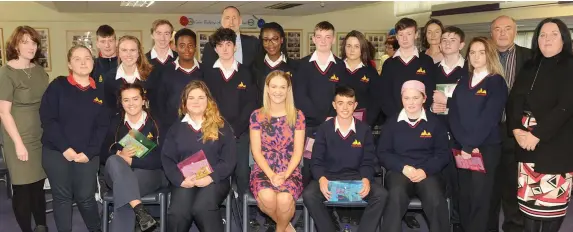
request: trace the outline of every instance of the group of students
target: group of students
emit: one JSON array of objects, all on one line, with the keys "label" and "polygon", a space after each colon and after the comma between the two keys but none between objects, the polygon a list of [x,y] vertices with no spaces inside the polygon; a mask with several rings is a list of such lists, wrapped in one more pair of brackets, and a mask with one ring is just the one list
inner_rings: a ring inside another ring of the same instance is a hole
[{"label": "group of students", "polygon": [[[466,45],[464,31],[452,26],[444,28],[439,21],[431,19],[423,29],[426,51],[420,52],[415,45],[418,27],[415,20],[402,18],[395,24],[397,45],[388,44],[393,53],[384,61],[381,76],[372,63],[373,55],[364,34],[351,31],[344,39],[340,59],[330,51],[335,41],[334,26],[325,20],[315,25],[313,40],[317,50],[298,61],[287,57],[284,29],[275,22],[263,24],[258,38],[240,34],[241,17],[238,8],[224,8],[220,28],[211,37],[204,50],[201,64],[196,60],[197,38],[193,31],[184,27],[174,34],[175,52],[169,48],[173,27],[167,20],[155,20],[150,32],[155,44],[146,55],[137,37],[123,36],[117,42],[113,28],[105,24],[97,30],[98,57],[94,60],[90,50],[82,45],[72,46],[67,55],[69,75],[57,77],[50,84],[43,68],[36,63],[41,54],[39,34],[31,27],[19,26],[7,42],[8,63],[0,69],[0,115],[3,127],[5,156],[14,186],[13,208],[21,231],[46,231],[44,181],[48,177],[52,192],[57,231],[72,231],[72,203],[76,204],[89,231],[101,231],[101,223],[94,195],[98,170],[114,193],[114,216],[110,231],[158,230],[158,223],[141,203],[140,197],[171,185],[171,198],[168,215],[168,231],[188,231],[194,223],[202,231],[224,231],[219,207],[230,191],[232,175],[240,195],[252,193],[261,211],[276,223],[272,231],[297,231],[290,222],[295,212],[295,202],[301,196],[319,232],[339,231],[330,211],[323,203],[331,197],[327,183],[334,180],[360,180],[363,186],[359,194],[367,203],[358,231],[376,231],[382,217],[382,231],[399,232],[411,197],[420,198],[431,232],[448,231],[450,226],[447,197],[465,232],[487,232],[495,209],[495,193],[504,187],[504,213],[506,202],[515,202],[517,215],[515,231],[557,232],[565,215],[571,191],[573,169],[566,145],[573,135],[573,80],[568,76],[573,70],[573,56],[570,34],[562,20],[550,18],[542,21],[535,30],[531,56],[521,60],[523,68],[515,68],[517,46],[509,34],[515,32],[515,22],[505,15],[492,22],[493,41],[482,36],[467,42],[467,60],[459,53]],[[211,174],[199,179],[181,174],[177,163],[202,150],[213,169]],[[132,130],[137,130],[159,145],[144,157],[136,158],[134,149],[121,147],[117,142]],[[457,169],[451,149],[458,150],[461,159],[482,158],[484,171]],[[386,117],[380,137],[376,140],[371,129],[380,117]],[[451,96],[436,89],[438,84],[457,84]],[[384,186],[374,181],[377,167],[385,167]],[[515,169],[497,173],[503,159]],[[496,185],[499,179],[508,180],[503,187]],[[499,41],[511,45],[500,50]],[[353,117],[358,110],[364,116],[360,119]],[[31,230],[32,214],[36,227]]]}]

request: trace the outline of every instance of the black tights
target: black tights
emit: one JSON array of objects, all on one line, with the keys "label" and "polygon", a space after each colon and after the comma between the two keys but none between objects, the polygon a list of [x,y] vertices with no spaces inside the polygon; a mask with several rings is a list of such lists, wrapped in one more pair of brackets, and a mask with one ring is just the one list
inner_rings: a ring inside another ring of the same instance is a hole
[{"label": "black tights", "polygon": [[43,189],[44,183],[44,179],[30,184],[18,185],[13,185],[13,192],[12,205],[16,220],[23,232],[32,232],[31,224],[32,216],[33,215],[35,224],[36,226],[41,225],[46,226],[46,216],[45,212],[46,210],[45,193]]},{"label": "black tights", "polygon": [[540,221],[542,220],[536,220],[525,217],[524,220],[524,232],[558,232],[565,217],[561,217],[556,219],[550,220]]}]

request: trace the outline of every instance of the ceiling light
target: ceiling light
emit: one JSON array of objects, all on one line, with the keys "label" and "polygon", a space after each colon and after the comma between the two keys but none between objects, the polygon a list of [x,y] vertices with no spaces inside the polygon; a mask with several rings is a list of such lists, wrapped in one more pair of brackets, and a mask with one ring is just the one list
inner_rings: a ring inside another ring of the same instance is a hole
[{"label": "ceiling light", "polygon": [[148,7],[152,5],[155,1],[146,1],[133,0],[129,1],[121,1],[120,6],[125,7]]}]

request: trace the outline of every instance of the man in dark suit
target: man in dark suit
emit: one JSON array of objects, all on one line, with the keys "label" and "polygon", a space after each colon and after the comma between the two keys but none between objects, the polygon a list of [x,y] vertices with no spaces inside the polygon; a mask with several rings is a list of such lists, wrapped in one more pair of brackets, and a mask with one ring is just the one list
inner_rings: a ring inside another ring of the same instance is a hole
[{"label": "man in dark suit", "polygon": [[[488,225],[489,232],[495,232],[499,231],[499,214],[500,208],[503,208],[504,216],[504,221],[502,226],[503,232],[519,232],[523,231],[523,216],[519,210],[517,200],[517,163],[515,159],[515,150],[516,142],[505,121],[505,112],[500,124],[503,142],[502,143],[502,156],[496,171],[494,190],[491,201],[491,210]],[[509,89],[511,89],[518,73],[521,69],[525,62],[531,58],[531,53],[530,49],[519,46],[513,42],[517,34],[515,19],[507,16],[500,16],[491,22],[491,36],[497,47],[500,60],[505,72],[504,76]]]},{"label": "man in dark suit", "polygon": [[[237,35],[236,43],[235,60],[244,65],[250,68],[255,58],[256,52],[260,47],[258,38],[251,36],[240,34],[240,27],[242,23],[242,19],[239,10],[233,6],[229,6],[224,9],[222,13],[221,26],[225,28],[229,28],[235,31]],[[218,57],[214,49],[214,46],[209,43],[207,43],[204,48],[202,56],[202,64],[212,66]]]}]

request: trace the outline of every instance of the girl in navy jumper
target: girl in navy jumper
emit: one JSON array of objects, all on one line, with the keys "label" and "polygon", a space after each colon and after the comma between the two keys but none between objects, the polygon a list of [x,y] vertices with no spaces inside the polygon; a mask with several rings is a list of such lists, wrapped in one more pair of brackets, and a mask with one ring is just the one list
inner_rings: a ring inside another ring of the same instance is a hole
[{"label": "girl in navy jumper", "polygon": [[377,101],[381,101],[383,99],[376,99],[373,88],[371,83],[381,81],[375,67],[371,65],[372,56],[370,55],[368,42],[363,34],[357,31],[352,31],[347,34],[342,43],[341,50],[342,48],[341,57],[344,61],[347,78],[342,79],[341,85],[342,83],[354,89],[356,93],[356,99],[358,103],[357,111],[364,111],[363,121],[372,126],[377,118],[379,113],[381,112],[380,105]]},{"label": "girl in navy jumper", "polygon": [[440,232],[449,230],[448,206],[444,192],[445,188],[441,175],[441,170],[446,166],[450,159],[446,126],[432,114],[427,114],[422,105],[426,99],[424,84],[418,81],[406,81],[402,88],[402,101],[404,107],[399,115],[389,118],[384,126],[378,145],[378,156],[388,171],[385,178],[386,187],[389,192],[388,208],[385,210],[382,231],[397,232],[402,231],[401,219],[407,211],[411,195],[417,195],[422,202],[423,208],[428,220],[430,232]]},{"label": "girl in navy jumper", "polygon": [[78,45],[70,49],[68,53],[68,65],[71,74],[66,77],[62,75],[51,82],[42,99],[40,110],[40,115],[43,131],[42,141],[43,145],[43,166],[49,179],[54,201],[53,202],[54,216],[58,232],[72,232],[72,203],[76,203],[81,213],[83,219],[89,231],[100,231],[101,227],[97,203],[94,196],[99,162],[98,155],[109,124],[109,117],[108,110],[103,99],[103,86],[95,82],[89,75],[93,68],[93,59],[90,50],[84,46]]},{"label": "girl in navy jumper", "polygon": [[[469,60],[468,66],[470,73],[468,77],[462,77],[455,89],[449,107],[449,120],[453,138],[461,147],[461,158],[466,159],[472,158],[472,154],[481,153],[486,173],[464,169],[459,169],[460,201],[460,218],[463,229],[467,232],[485,232],[487,228],[487,223],[496,167],[501,155],[501,141],[498,124],[501,120],[502,114],[508,95],[508,88],[502,75],[503,71],[495,46],[486,37],[476,37],[469,44],[468,54]],[[476,189],[481,190],[477,194]]]},{"label": "girl in navy jumper", "polygon": [[124,85],[120,91],[120,96],[118,100],[122,106],[122,114],[113,118],[108,135],[113,140],[113,144],[105,144],[104,147],[108,147],[111,155],[107,160],[105,168],[106,172],[105,176],[107,184],[114,190],[114,219],[112,224],[111,231],[134,231],[135,219],[143,232],[157,226],[157,222],[149,214],[141,202],[140,198],[157,190],[168,184],[163,173],[160,158],[160,148],[156,147],[145,156],[141,158],[135,157],[135,150],[129,147],[125,148],[117,143],[132,130],[136,130],[157,144],[159,136],[159,128],[149,113],[144,109],[146,100],[143,87],[137,83]]},{"label": "girl in navy jumper", "polygon": [[[162,149],[162,162],[167,177],[174,187],[171,194],[171,204],[168,217],[168,232],[188,232],[194,221],[201,232],[224,231],[219,207],[229,193],[230,185],[229,179],[235,167],[236,161],[236,144],[231,127],[221,116],[216,103],[205,83],[201,81],[192,81],[186,86],[181,100],[180,113],[184,117],[182,121],[173,124],[169,130]],[[213,170],[211,174],[200,179],[196,179],[192,176],[183,176],[177,164],[201,150],[205,153],[205,156]]]},{"label": "girl in navy jumper", "polygon": [[250,171],[249,162],[249,135],[248,131],[250,114],[255,110],[257,105],[256,98],[256,88],[249,68],[241,64],[234,59],[236,33],[231,29],[220,28],[210,37],[210,43],[215,45],[215,50],[219,57],[213,65],[204,69],[205,81],[209,88],[221,112],[221,114],[233,129],[234,135],[237,140],[237,169],[235,172],[238,190],[240,195],[247,193],[249,185],[249,175]]},{"label": "girl in navy jumper", "polygon": [[181,94],[185,86],[192,80],[203,80],[203,73],[198,62],[195,57],[197,36],[194,31],[184,28],[176,32],[175,37],[176,49],[179,55],[174,61],[167,65],[167,67],[163,70],[161,79],[159,80],[158,93],[157,99],[158,103],[157,107],[160,114],[158,115],[161,128],[166,128],[161,132],[163,135],[172,124],[180,119],[179,116],[178,109],[180,104]]},{"label": "girl in navy jumper", "polygon": [[264,96],[263,95],[265,84],[265,79],[270,72],[277,70],[283,71],[292,76],[295,72],[296,66],[295,60],[291,59],[287,56],[286,42],[286,35],[281,25],[274,22],[264,24],[261,28],[259,38],[260,39],[262,48],[260,54],[257,55],[253,64],[253,72],[258,90],[258,104],[262,105]]},{"label": "girl in navy jumper", "polygon": [[109,71],[104,78],[105,88],[105,96],[104,100],[109,108],[113,116],[119,114],[121,106],[118,101],[119,91],[123,84],[139,82],[145,86],[149,76],[152,71],[153,67],[144,57],[142,44],[138,41],[140,40],[133,36],[127,35],[120,38],[118,44],[118,49],[119,65],[117,69]]}]

